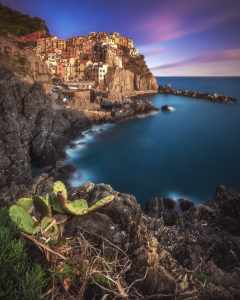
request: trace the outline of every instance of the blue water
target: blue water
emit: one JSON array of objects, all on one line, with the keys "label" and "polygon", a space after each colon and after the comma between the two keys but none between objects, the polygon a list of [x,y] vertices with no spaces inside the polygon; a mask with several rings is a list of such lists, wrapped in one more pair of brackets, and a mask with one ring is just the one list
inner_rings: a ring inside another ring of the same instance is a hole
[{"label": "blue water", "polygon": [[98,183],[110,184],[114,190],[134,195],[144,211],[146,202],[150,199],[156,197],[170,197],[174,199],[182,197],[189,199],[199,205],[206,202],[208,198],[214,196],[216,186],[222,184],[240,193],[240,90],[240,77],[157,77],[158,84],[164,85],[169,82],[174,89],[191,90],[216,93],[237,98],[239,102],[232,104],[211,102],[207,100],[190,98],[180,96],[157,94],[136,96],[135,99],[151,100],[154,106],[160,109],[162,105],[168,105],[173,108],[172,112],[160,112],[153,115],[138,118],[116,125],[104,125],[96,129],[104,128],[106,130],[93,136],[86,136],[86,145],[74,150],[69,150],[68,154],[72,157],[64,163],[70,163],[79,169],[72,183],[77,186],[88,180]]}]

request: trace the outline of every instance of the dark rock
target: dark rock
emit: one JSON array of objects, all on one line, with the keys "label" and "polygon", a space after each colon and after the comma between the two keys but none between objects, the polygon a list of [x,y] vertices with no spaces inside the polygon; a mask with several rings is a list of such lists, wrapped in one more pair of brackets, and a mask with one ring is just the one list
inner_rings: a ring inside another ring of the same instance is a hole
[{"label": "dark rock", "polygon": [[62,167],[55,173],[53,175],[55,181],[63,181],[65,184],[70,178],[71,180],[71,178],[76,171],[76,168],[71,165],[66,165]]},{"label": "dark rock", "polygon": [[[119,226],[115,224],[114,223],[112,219],[106,215],[101,214],[97,212],[93,213],[91,213],[81,216],[73,217],[71,220],[66,226],[64,231],[64,235],[67,237],[75,237],[78,231],[83,232],[82,228],[89,231],[85,233],[85,236],[90,240],[94,239],[94,242],[97,242],[99,246],[103,244],[102,243],[101,235],[110,241],[112,241],[114,236],[118,231],[119,230]],[[101,237],[97,237],[91,234],[92,233],[97,235]]]},{"label": "dark rock", "polygon": [[114,235],[113,240],[113,242],[116,243],[121,244],[123,240],[124,236],[124,234],[120,232],[118,232]]},{"label": "dark rock", "polygon": [[159,85],[158,90],[158,92],[164,92],[164,87],[161,85]]},{"label": "dark rock", "polygon": [[168,105],[164,105],[163,107],[162,105],[162,110],[167,111],[171,111],[170,107]]},{"label": "dark rock", "polygon": [[62,163],[59,161],[57,161],[53,167],[49,170],[48,171],[49,176],[52,176],[59,171],[62,167]]},{"label": "dark rock", "polygon": [[182,198],[178,199],[180,207],[180,210],[181,208],[182,212],[186,212],[188,210],[195,205],[194,204],[194,203],[188,200],[186,200]]},{"label": "dark rock", "polygon": [[97,133],[97,131],[95,130],[90,130],[84,133],[87,134],[92,135]]},{"label": "dark rock", "polygon": [[70,190],[68,194],[68,199],[72,201],[76,200],[81,199],[89,200],[89,197],[95,186],[94,183],[93,183],[89,181],[85,183],[79,187],[76,187]]},{"label": "dark rock", "polygon": [[88,143],[85,142],[79,142],[78,145],[84,145]]},{"label": "dark rock", "polygon": [[77,148],[77,144],[71,144],[70,147],[72,149],[76,149]]},{"label": "dark rock", "polygon": [[178,213],[174,211],[172,211],[177,203],[175,201],[169,198],[156,198],[148,201],[146,205],[145,213],[151,217],[159,218],[163,218],[165,225],[170,226],[174,225],[176,222],[176,218],[177,220]]}]

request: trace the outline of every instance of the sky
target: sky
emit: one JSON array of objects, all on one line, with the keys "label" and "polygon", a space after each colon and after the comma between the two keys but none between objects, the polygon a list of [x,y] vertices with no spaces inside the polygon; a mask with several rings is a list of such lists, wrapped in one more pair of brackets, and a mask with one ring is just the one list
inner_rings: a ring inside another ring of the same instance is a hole
[{"label": "sky", "polygon": [[134,40],[134,45],[145,57],[148,66],[155,76],[240,76],[240,0],[123,0],[119,1],[113,0],[70,0],[66,1],[58,0],[0,0],[2,4],[33,17],[37,16],[44,20],[49,28],[51,34],[63,39],[88,34],[92,31],[119,32],[121,36],[128,36]]}]

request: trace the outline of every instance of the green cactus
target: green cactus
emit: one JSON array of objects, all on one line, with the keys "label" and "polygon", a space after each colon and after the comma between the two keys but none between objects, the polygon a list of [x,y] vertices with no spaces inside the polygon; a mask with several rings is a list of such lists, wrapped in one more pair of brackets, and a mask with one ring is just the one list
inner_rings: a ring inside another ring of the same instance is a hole
[{"label": "green cactus", "polygon": [[30,208],[33,202],[33,199],[31,198],[22,198],[20,199],[16,202],[16,204],[17,206],[22,208],[26,211],[28,211]]},{"label": "green cactus", "polygon": [[47,204],[52,205],[52,200],[50,195],[48,193],[46,196],[46,200],[45,200]]},{"label": "green cactus", "polygon": [[53,189],[56,197],[57,197],[57,193],[60,191],[62,191],[66,198],[67,201],[67,191],[65,185],[60,181],[56,181],[53,186]]},{"label": "green cactus", "polygon": [[93,207],[88,208],[88,212],[91,212],[101,207],[110,202],[114,199],[114,196],[112,195],[108,196],[107,196],[100,200],[92,206]]},{"label": "green cactus", "polygon": [[63,214],[65,213],[62,208],[60,203],[58,201],[56,196],[54,196],[53,200],[52,198],[53,201],[52,206],[54,210],[60,213],[64,213]]},{"label": "green cactus", "polygon": [[47,195],[46,200],[46,202],[41,196],[33,195],[33,202],[36,207],[43,216],[50,217],[52,216],[51,212],[51,208],[49,202],[51,202],[50,197],[51,196]]},{"label": "green cactus", "polygon": [[108,203],[114,199],[114,196],[108,196],[98,201],[95,205],[90,208],[88,208],[88,204],[87,204],[86,200],[82,199],[80,200],[76,200],[72,202],[67,201],[63,192],[59,191],[57,194],[57,199],[58,204],[56,204],[57,209],[58,212],[62,212],[67,213],[74,215],[83,215],[93,211],[102,206]]},{"label": "green cactus", "polygon": [[[56,224],[54,224],[43,234],[46,236],[55,237],[58,233],[58,228]],[[52,221],[53,220],[47,217],[44,217],[41,221],[41,227],[43,232],[51,223]]]},{"label": "green cactus", "polygon": [[40,231],[40,227],[22,207],[19,207],[15,205],[12,205],[9,210],[9,214],[12,220],[19,225],[19,227],[23,229],[25,233],[33,235],[32,234]]}]

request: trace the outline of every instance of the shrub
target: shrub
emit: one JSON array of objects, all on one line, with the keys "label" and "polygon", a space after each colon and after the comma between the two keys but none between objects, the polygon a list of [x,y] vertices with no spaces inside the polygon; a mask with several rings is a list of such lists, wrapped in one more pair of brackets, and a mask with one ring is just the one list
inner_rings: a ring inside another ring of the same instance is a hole
[{"label": "shrub", "polygon": [[24,65],[25,65],[27,60],[26,61],[26,57],[19,57],[18,60],[19,64]]},{"label": "shrub", "polygon": [[18,42],[18,47],[19,49],[23,49],[28,45],[24,42]]},{"label": "shrub", "polygon": [[38,265],[32,264],[27,256],[26,249],[24,249],[24,243],[19,238],[20,230],[16,224],[10,219],[7,209],[0,208],[0,271],[0,298],[3,299],[25,300],[40,299],[42,288],[46,286],[45,271]]},{"label": "shrub", "polygon": [[[193,275],[193,279],[197,279],[197,280],[202,282],[204,284],[209,285],[207,284],[211,283],[212,280],[211,277],[208,276],[204,274],[197,275],[199,274],[195,273]],[[188,277],[190,277],[190,273],[188,273]]]},{"label": "shrub", "polygon": [[143,60],[145,59],[145,57],[142,53],[141,55],[138,56]]}]

